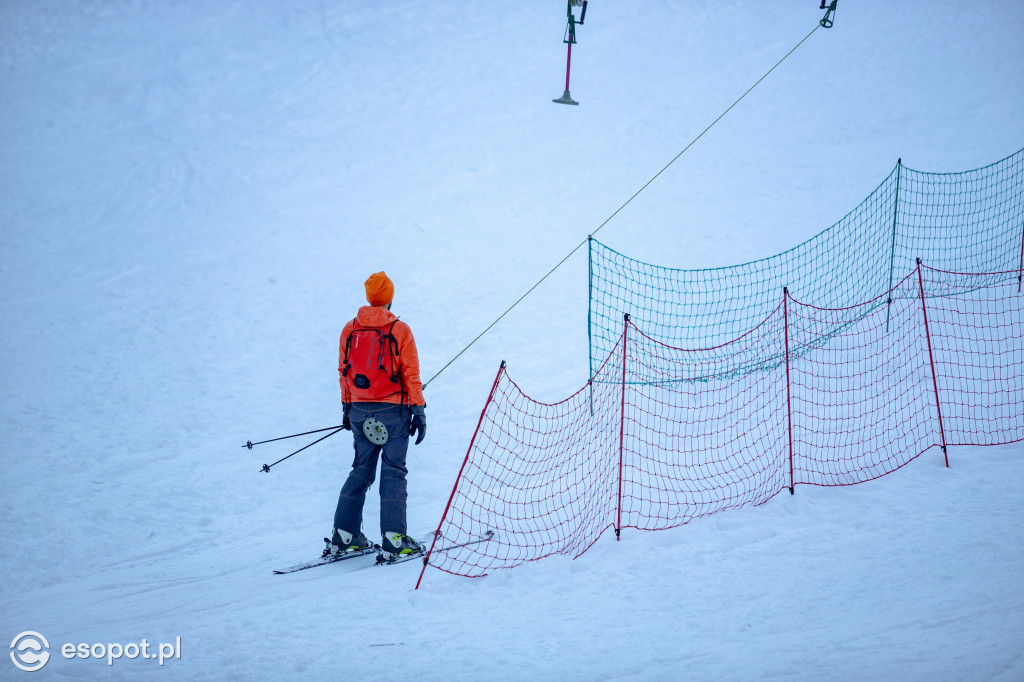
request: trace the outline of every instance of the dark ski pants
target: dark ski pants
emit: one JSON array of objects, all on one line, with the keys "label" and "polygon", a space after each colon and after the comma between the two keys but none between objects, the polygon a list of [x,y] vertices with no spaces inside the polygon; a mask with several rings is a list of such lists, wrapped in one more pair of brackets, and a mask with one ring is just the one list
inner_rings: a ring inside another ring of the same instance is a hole
[{"label": "dark ski pants", "polygon": [[[362,511],[367,491],[375,480],[378,457],[381,461],[379,492],[380,496],[380,531],[407,534],[407,477],[406,458],[409,441],[409,426],[411,419],[411,409],[407,406],[384,403],[352,403],[349,412],[353,435],[355,455],[351,471],[340,492],[334,520],[334,527],[358,535],[362,525]],[[383,445],[374,444],[363,434],[363,422],[372,417],[383,423],[390,437]]]}]

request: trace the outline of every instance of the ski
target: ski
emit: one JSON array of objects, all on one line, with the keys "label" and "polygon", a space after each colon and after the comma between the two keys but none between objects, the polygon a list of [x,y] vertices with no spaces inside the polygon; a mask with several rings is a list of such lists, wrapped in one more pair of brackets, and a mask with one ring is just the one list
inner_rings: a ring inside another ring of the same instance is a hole
[{"label": "ski", "polygon": [[[314,561],[295,565],[284,569],[274,569],[273,574],[288,574],[369,555],[376,554],[375,565],[392,565],[420,558],[424,558],[430,553],[427,549],[411,554],[395,556],[387,556],[378,544],[373,544],[363,549],[339,554],[327,554]],[[434,550],[435,554],[488,541],[494,537],[494,530],[489,530],[481,536],[465,542],[448,545]]]},{"label": "ski", "polygon": [[339,554],[332,554],[326,555],[315,561],[297,565],[284,569],[272,571],[275,574],[287,574],[343,561],[375,553],[379,551],[379,546],[375,544],[363,549]]},{"label": "ski", "polygon": [[[389,556],[384,553],[382,549],[378,548],[375,565],[379,566],[386,565],[391,565],[401,563],[422,557],[426,561],[428,560],[429,550],[421,550],[417,552],[409,554],[393,556]],[[494,530],[487,530],[485,534],[472,540],[443,547],[434,549],[434,553],[440,553],[463,547],[482,543],[491,540],[494,536]]]}]

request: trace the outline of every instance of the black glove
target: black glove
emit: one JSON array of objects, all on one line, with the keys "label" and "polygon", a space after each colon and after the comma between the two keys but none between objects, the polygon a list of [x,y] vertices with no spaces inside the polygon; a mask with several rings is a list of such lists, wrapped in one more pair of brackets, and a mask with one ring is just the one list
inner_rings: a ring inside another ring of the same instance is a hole
[{"label": "black glove", "polygon": [[343,419],[342,428],[346,430],[351,430],[351,423],[349,415],[350,406],[351,405],[347,403],[343,403]]},{"label": "black glove", "polygon": [[419,444],[424,439],[426,431],[425,406],[415,405],[412,408],[412,418],[409,429],[409,433],[410,437],[418,433],[414,444]]}]

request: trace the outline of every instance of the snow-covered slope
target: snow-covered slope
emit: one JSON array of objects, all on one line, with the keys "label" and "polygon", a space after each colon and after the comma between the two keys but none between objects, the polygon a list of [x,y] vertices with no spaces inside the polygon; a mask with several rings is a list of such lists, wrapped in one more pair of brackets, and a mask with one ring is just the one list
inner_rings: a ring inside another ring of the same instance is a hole
[{"label": "snow-covered slope", "polygon": [[[40,676],[290,679],[325,673],[370,680],[411,665],[427,679],[1021,679],[1024,675],[1024,595],[1017,585],[1024,566],[1022,447],[952,450],[949,471],[929,455],[883,480],[844,490],[798,489],[796,496],[665,532],[607,537],[577,562],[554,559],[473,582],[430,571],[415,593],[416,564],[380,569],[339,565],[282,578],[269,572],[318,551],[350,460],[348,434],[336,436],[264,474],[257,471],[306,441],[240,448],[242,443],[340,423],[336,335],[361,301],[364,277],[383,268],[396,282],[395,311],[414,328],[429,379],[816,26],[818,2],[592,3],[573,52],[572,108],[552,104],[564,86],[563,6],[558,3],[152,3],[44,1],[0,4],[0,362],[0,453],[4,487],[0,510],[0,636],[33,630],[49,638],[51,659]],[[601,241],[634,257],[680,267],[719,266],[767,256],[804,241],[851,210],[901,159],[916,170],[953,171],[986,165],[1024,146],[1024,10],[1019,2],[839,3],[834,29],[819,31],[600,232]],[[505,359],[518,383],[540,400],[559,400],[586,381],[586,258],[582,250],[428,386],[428,439],[411,451],[410,525],[421,536],[436,526],[498,364]],[[64,643],[173,642],[182,637],[180,660],[65,660]],[[0,678],[23,675],[3,661]]]}]

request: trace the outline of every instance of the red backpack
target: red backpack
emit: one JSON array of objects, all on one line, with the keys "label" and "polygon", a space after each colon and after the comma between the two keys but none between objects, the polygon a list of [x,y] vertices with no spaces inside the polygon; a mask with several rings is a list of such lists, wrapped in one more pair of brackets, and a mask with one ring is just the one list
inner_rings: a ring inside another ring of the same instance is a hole
[{"label": "red backpack", "polygon": [[395,321],[386,329],[359,325],[358,320],[353,320],[353,327],[346,341],[343,374],[352,402],[375,402],[404,391],[398,368],[399,353],[397,340],[392,333]]}]

